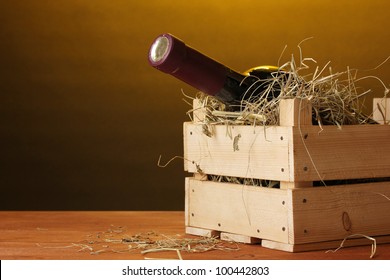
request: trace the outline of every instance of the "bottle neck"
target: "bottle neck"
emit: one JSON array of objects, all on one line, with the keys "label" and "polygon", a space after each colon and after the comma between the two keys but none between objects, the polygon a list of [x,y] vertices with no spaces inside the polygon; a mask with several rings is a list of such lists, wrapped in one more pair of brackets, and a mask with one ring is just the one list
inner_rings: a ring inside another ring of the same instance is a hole
[{"label": "bottle neck", "polygon": [[242,74],[233,70],[188,46],[184,42],[170,34],[162,34],[155,40],[150,49],[149,54],[149,63],[154,67],[181,80],[199,90],[207,94],[215,97],[226,104],[229,110],[237,111],[241,109],[241,101],[251,99],[258,94],[268,86],[264,77],[270,77],[270,69],[266,70],[262,68],[252,68],[246,74]]},{"label": "bottle neck", "polygon": [[232,69],[226,69],[226,76],[225,81],[222,88],[217,92],[216,91],[215,97],[226,104],[231,104],[236,103],[242,99],[243,99],[245,94],[248,90],[251,85],[255,82],[256,78],[254,77],[247,77],[244,75],[237,72],[230,70]]}]

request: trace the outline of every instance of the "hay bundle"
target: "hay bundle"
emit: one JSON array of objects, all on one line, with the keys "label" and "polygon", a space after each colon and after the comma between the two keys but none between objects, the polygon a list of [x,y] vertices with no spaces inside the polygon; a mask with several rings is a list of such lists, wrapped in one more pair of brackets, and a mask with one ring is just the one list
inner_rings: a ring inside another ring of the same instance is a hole
[{"label": "hay bundle", "polygon": [[[204,122],[205,127],[204,132],[210,136],[211,130],[209,126],[215,124],[248,125],[279,125],[279,104],[281,99],[301,98],[305,98],[310,101],[313,109],[313,123],[320,126],[325,125],[336,125],[340,127],[343,125],[355,125],[371,123],[375,123],[369,116],[363,113],[363,105],[362,98],[369,94],[370,90],[362,91],[357,87],[356,83],[361,80],[369,77],[357,78],[357,70],[348,70],[341,72],[333,73],[329,63],[322,68],[316,67],[314,73],[303,75],[302,72],[307,72],[310,67],[306,64],[308,61],[316,63],[313,59],[301,59],[298,67],[293,56],[291,60],[280,67],[281,71],[273,73],[271,78],[264,80],[259,79],[250,87],[251,96],[245,96],[240,103],[241,111],[233,112],[226,111],[226,106],[211,96],[208,96],[202,93],[198,93],[197,97],[201,102],[201,109],[205,109],[206,114]],[[385,89],[385,97],[389,90],[382,82]],[[271,99],[266,96],[278,96]],[[324,72],[328,72],[327,76]]]}]

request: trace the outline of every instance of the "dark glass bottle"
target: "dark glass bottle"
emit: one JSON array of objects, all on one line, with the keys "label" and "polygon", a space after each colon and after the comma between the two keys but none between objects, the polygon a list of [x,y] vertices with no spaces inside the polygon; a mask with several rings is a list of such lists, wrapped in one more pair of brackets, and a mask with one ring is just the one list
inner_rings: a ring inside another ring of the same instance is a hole
[{"label": "dark glass bottle", "polygon": [[[271,72],[277,72],[279,68],[270,66],[253,68],[242,74],[216,61],[194,49],[186,45],[184,42],[170,34],[162,34],[155,39],[150,48],[149,53],[149,63],[154,67],[179,79],[203,92],[216,98],[228,105],[228,108],[232,110],[240,110],[239,104],[242,99],[247,99],[255,95],[254,90],[259,91],[267,86],[265,82],[259,84],[259,79],[264,80],[271,78]],[[266,98],[271,99],[277,95],[279,91],[272,91],[272,94]]]}]

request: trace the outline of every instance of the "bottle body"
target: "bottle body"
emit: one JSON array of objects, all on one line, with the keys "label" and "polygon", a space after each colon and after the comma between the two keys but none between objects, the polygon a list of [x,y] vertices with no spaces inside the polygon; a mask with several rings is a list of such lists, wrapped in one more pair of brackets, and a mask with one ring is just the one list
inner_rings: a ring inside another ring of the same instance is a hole
[{"label": "bottle body", "polygon": [[149,63],[154,67],[177,78],[199,90],[207,94],[215,97],[226,104],[232,106],[236,106],[246,96],[251,96],[250,88],[255,88],[254,83],[260,79],[250,73],[245,75],[233,70],[188,46],[179,39],[170,34],[163,34],[155,39],[149,51]]}]

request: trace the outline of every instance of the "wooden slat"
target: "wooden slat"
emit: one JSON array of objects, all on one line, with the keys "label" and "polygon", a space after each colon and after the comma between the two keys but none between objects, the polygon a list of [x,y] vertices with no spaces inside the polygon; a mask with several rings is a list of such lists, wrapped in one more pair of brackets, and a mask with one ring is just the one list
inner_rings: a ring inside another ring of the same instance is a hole
[{"label": "wooden slat", "polygon": [[390,126],[376,125],[346,125],[340,129],[335,126],[324,126],[322,131],[318,126],[305,126],[301,128],[297,127],[293,127],[294,147],[294,168],[295,172],[293,181],[312,181],[342,179],[390,177]]},{"label": "wooden slat", "polygon": [[187,176],[185,179],[185,191],[184,204],[185,202],[184,208],[185,206],[184,213],[185,213],[184,220],[184,224],[187,228],[189,224],[189,207],[190,203],[189,190],[189,181],[188,183],[189,178]]},{"label": "wooden slat", "polygon": [[193,112],[192,110],[193,122],[196,123],[201,123],[205,121],[206,112],[204,107],[199,99],[195,98],[193,101]]},{"label": "wooden slat", "polygon": [[279,109],[279,117],[280,121],[279,122],[280,126],[299,126],[312,125],[312,107],[310,102],[306,99],[300,99],[297,98],[293,99],[284,99],[280,100]]},{"label": "wooden slat", "polygon": [[374,98],[373,101],[373,119],[381,124],[389,124],[390,120],[390,98]]},{"label": "wooden slat", "polygon": [[186,181],[188,185],[187,189],[189,200],[189,205],[187,208],[189,221],[187,226],[209,229],[260,238],[265,238],[288,243],[287,202],[287,190],[271,189],[260,187],[253,187],[233,184],[209,182],[210,181],[199,181],[189,177]]},{"label": "wooden slat", "polygon": [[[202,172],[209,174],[274,180],[286,182],[294,182],[294,184],[284,184],[284,186],[307,186],[303,182],[326,180],[367,178],[390,177],[390,126],[372,125],[345,125],[340,128],[330,125],[321,127],[310,125],[311,118],[310,105],[306,100],[293,99],[289,100],[282,100],[280,104],[280,123],[287,126],[264,127],[215,125],[214,134],[211,138],[202,133],[202,124],[197,125],[188,123],[184,124],[184,155],[186,159],[185,164],[185,170],[192,172]],[[381,103],[389,103],[387,98],[379,101],[384,110],[388,108]],[[198,106],[194,101],[194,109]]]},{"label": "wooden slat", "polygon": [[291,139],[291,128],[278,126],[270,127],[237,126],[215,125],[213,137],[209,137],[202,133],[202,125],[188,123],[184,123],[184,144],[185,170],[189,172],[203,172],[207,174],[211,174],[231,176],[251,178],[291,181],[292,172],[290,159],[292,155],[289,152],[289,139]]},{"label": "wooden slat", "polygon": [[292,213],[289,219],[289,244],[299,244],[342,239],[346,236],[352,234],[362,234],[375,237],[375,236],[386,235],[390,235],[390,182],[378,183],[327,187],[319,187],[288,190],[289,194],[289,213]]},{"label": "wooden slat", "polygon": [[[266,248],[272,249],[289,252],[302,252],[322,250],[334,250],[338,248],[342,243],[344,239],[340,240],[336,240],[320,242],[313,243],[299,244],[289,244],[267,240],[262,240],[261,245]],[[357,246],[372,245],[373,241],[367,238],[363,237],[361,238],[349,238],[345,240],[342,247],[350,247]],[[386,235],[384,236],[377,236],[374,238],[377,245],[380,244],[390,243],[390,235]],[[367,256],[370,256],[371,250],[367,248]],[[332,254],[332,251],[327,253]]]}]

